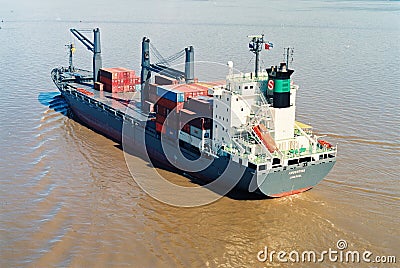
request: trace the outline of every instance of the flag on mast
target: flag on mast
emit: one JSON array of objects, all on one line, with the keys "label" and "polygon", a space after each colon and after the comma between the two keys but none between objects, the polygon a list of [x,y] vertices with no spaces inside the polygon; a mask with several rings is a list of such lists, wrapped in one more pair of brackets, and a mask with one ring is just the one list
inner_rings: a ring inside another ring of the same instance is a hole
[{"label": "flag on mast", "polygon": [[269,50],[269,49],[273,48],[273,43],[269,42],[266,42],[265,45],[265,50]]}]

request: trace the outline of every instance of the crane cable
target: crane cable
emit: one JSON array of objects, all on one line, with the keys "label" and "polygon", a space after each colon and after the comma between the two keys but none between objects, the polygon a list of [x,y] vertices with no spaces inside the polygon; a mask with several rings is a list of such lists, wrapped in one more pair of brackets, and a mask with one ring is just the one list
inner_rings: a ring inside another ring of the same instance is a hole
[{"label": "crane cable", "polygon": [[164,58],[161,54],[153,44],[150,44],[150,49],[152,53],[158,61],[156,64],[165,64],[163,65],[169,66],[174,62],[181,58],[185,55],[185,49],[182,50],[168,57]]}]

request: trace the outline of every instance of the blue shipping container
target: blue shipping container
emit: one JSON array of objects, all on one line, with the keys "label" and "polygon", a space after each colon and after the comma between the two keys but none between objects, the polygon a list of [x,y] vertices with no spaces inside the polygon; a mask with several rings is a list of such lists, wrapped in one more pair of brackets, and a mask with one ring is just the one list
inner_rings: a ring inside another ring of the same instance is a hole
[{"label": "blue shipping container", "polygon": [[184,102],[184,93],[177,90],[169,90],[161,87],[157,87],[157,96],[165,98],[174,102]]}]

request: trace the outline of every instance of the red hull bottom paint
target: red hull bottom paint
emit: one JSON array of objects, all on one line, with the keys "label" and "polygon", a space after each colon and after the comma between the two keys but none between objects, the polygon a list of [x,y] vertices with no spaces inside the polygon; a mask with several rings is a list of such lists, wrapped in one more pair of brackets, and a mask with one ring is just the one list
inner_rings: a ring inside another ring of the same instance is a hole
[{"label": "red hull bottom paint", "polygon": [[277,197],[275,198],[283,197],[296,194],[306,191],[312,188],[313,187],[306,187],[308,188],[304,188],[291,191],[278,194],[272,195],[269,196],[271,197]]}]

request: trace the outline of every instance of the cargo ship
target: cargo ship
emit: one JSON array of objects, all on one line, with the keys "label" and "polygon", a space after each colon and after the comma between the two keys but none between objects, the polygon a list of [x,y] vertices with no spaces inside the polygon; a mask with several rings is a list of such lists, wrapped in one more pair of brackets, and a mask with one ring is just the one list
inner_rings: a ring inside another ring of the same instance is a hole
[{"label": "cargo ship", "polygon": [[[248,192],[271,197],[282,197],[307,191],[316,185],[328,174],[335,164],[337,155],[337,147],[313,134],[311,126],[295,121],[297,87],[290,77],[294,71],[289,68],[288,49],[286,62],[260,69],[259,54],[262,50],[272,48],[272,43],[265,41],[264,35],[249,36],[249,50],[256,55],[254,71],[247,73],[234,73],[233,62],[228,62],[224,81],[202,81],[194,76],[194,48],[190,46],[181,51],[179,55],[174,55],[157,63],[150,63],[151,42],[145,36],[142,40],[141,68],[140,77],[132,70],[124,68],[102,68],[100,40],[100,31],[97,27],[93,32],[93,42],[80,30],[70,29],[71,33],[89,50],[93,53],[93,70],[85,70],[77,68],[73,65],[74,44],[69,44],[69,66],[54,68],[51,72],[52,79],[67,102],[75,118],[88,127],[132,149],[133,154],[146,155],[150,161],[188,175],[205,182],[213,182],[224,176],[222,183],[229,185],[229,189]],[[175,70],[167,65],[168,59],[174,59],[185,56],[184,71]]]}]

